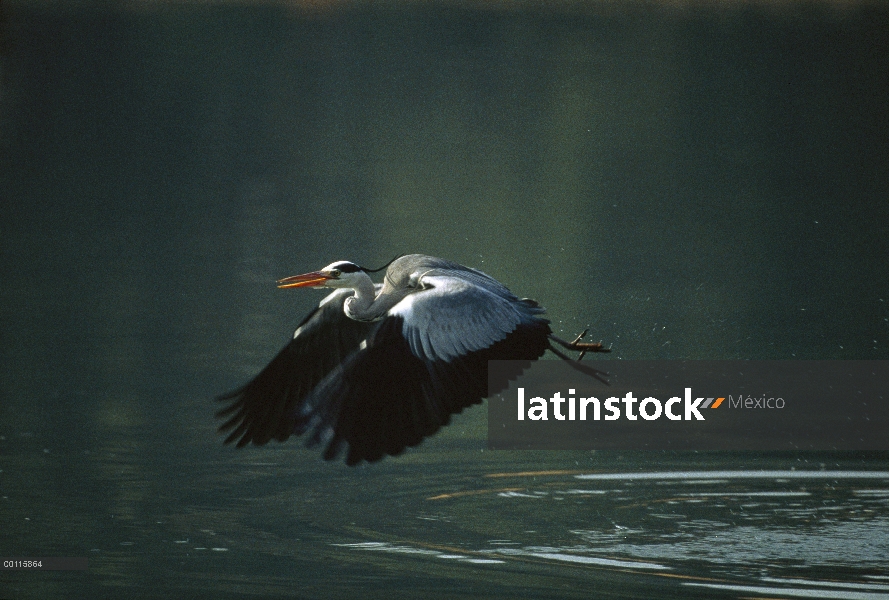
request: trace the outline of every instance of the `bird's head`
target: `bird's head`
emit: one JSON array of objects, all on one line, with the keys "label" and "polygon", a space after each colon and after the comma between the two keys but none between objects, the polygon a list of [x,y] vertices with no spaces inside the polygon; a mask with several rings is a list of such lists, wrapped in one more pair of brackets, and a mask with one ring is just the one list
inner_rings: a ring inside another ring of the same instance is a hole
[{"label": "bird's head", "polygon": [[356,288],[359,280],[368,278],[365,269],[349,261],[337,261],[317,271],[307,273],[284,278],[277,281],[277,287],[281,289],[303,287],[338,288]]}]

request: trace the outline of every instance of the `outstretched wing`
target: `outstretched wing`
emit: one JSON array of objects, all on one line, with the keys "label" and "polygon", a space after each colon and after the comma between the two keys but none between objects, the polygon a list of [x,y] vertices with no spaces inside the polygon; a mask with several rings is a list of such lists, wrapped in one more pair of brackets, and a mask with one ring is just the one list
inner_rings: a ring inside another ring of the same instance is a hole
[{"label": "outstretched wing", "polygon": [[548,348],[549,322],[537,316],[544,311],[535,302],[519,300],[507,292],[501,294],[455,275],[430,273],[419,278],[418,289],[392,308],[376,329],[359,344],[359,348],[325,376],[307,398],[295,424],[299,432],[310,430],[309,445],[326,443],[324,458],[330,460],[347,447],[346,463],[352,465],[364,461],[373,462],[387,455],[397,455],[448,423],[451,415],[479,402],[488,395],[487,364],[489,360],[523,360],[499,386],[503,387]]},{"label": "outstretched wing", "polygon": [[273,439],[283,441],[293,434],[296,426],[296,416],[307,396],[332,370],[358,349],[359,345],[379,324],[351,320],[343,313],[344,300],[353,294],[352,290],[341,289],[329,294],[302,322],[296,330],[293,338],[267,366],[251,381],[244,386],[217,399],[230,404],[218,412],[217,417],[229,417],[218,429],[222,432],[230,431],[224,443],[237,442],[237,448],[252,443],[262,445]]},{"label": "outstretched wing", "polygon": [[531,324],[543,320],[535,316],[544,312],[536,303],[519,300],[503,287],[505,293],[483,286],[456,274],[430,272],[418,279],[419,292],[408,296],[390,310],[389,315],[403,318],[402,332],[414,355],[427,360],[449,362],[457,358],[489,347],[505,338],[521,324]]}]

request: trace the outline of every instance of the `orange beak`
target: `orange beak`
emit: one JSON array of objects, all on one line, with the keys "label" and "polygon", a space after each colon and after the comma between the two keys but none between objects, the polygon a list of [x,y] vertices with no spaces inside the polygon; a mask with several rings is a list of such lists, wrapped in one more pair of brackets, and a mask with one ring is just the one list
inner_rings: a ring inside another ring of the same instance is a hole
[{"label": "orange beak", "polygon": [[303,287],[313,287],[318,286],[331,279],[335,278],[319,271],[287,277],[277,281],[277,287],[280,289]]}]

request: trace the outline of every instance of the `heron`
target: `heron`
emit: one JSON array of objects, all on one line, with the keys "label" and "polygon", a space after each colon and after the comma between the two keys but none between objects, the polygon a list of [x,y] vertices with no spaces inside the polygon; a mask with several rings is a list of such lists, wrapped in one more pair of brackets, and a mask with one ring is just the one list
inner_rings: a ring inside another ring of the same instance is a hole
[{"label": "heron", "polygon": [[[586,352],[610,352],[602,343],[582,342],[587,330],[570,342],[553,335],[543,307],[534,300],[518,298],[504,285],[483,272],[443,259],[419,254],[401,255],[378,269],[368,269],[348,261],[336,261],[319,270],[278,280],[279,289],[322,288],[334,289],[301,322],[289,342],[253,380],[217,400],[228,403],[216,416],[226,419],[218,429],[227,436],[224,443],[264,445],[273,440],[282,442],[295,435],[308,434],[307,446],[324,445],[323,458],[330,461],[345,452],[346,465],[377,461],[388,455],[398,455],[449,423],[451,416],[501,390],[548,350],[589,375],[607,384],[603,372],[578,363]],[[513,361],[503,379],[489,386],[487,368],[489,360]],[[385,269],[384,282],[375,284],[370,275]],[[555,346],[581,353],[576,361]]]}]

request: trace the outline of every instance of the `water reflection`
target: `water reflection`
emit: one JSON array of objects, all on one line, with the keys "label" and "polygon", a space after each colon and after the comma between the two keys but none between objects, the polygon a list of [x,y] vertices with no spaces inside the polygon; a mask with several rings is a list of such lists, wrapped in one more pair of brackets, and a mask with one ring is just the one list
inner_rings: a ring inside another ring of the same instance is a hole
[{"label": "water reflection", "polygon": [[[295,588],[308,595],[339,596],[372,583],[388,595],[409,597],[419,585],[451,591],[451,595],[509,597],[531,592],[542,598],[588,597],[592,588],[600,596],[670,598],[764,595],[794,597],[889,597],[885,558],[889,553],[889,465],[885,458],[819,455],[781,456],[715,453],[700,457],[687,453],[487,452],[472,418],[483,420],[484,411],[460,415],[449,432],[396,459],[355,469],[321,461],[315,452],[291,443],[237,453],[214,445],[197,453],[193,442],[144,459],[152,437],[123,426],[102,444],[79,443],[79,452],[56,452],[39,436],[6,436],[0,442],[0,485],[5,539],[17,541],[14,553],[89,556],[90,571],[78,574],[44,574],[38,587],[22,573],[0,575],[0,591],[18,598],[144,591],[144,597],[235,597],[245,593],[290,598]],[[188,439],[215,442],[210,421],[195,424]],[[50,481],[69,483],[48,489]]]},{"label": "water reflection", "polygon": [[[889,598],[889,584],[880,584],[889,550],[889,471],[820,471],[784,470],[700,471],[678,471],[577,474],[514,474],[517,482],[532,475],[536,484],[522,487],[469,490],[430,497],[427,501],[447,504],[438,534],[451,530],[461,536],[446,543],[417,541],[413,543],[358,542],[341,545],[352,550],[421,555],[433,559],[509,562],[550,562],[567,567],[613,570],[623,573],[667,574],[671,581],[723,591],[740,591],[814,598]],[[536,528],[509,531],[509,537],[470,544],[456,515],[466,510],[468,515],[508,515],[514,523]],[[590,518],[595,528],[569,527]],[[585,481],[590,487],[577,489],[577,480]],[[506,472],[487,476],[503,480]]]}]

